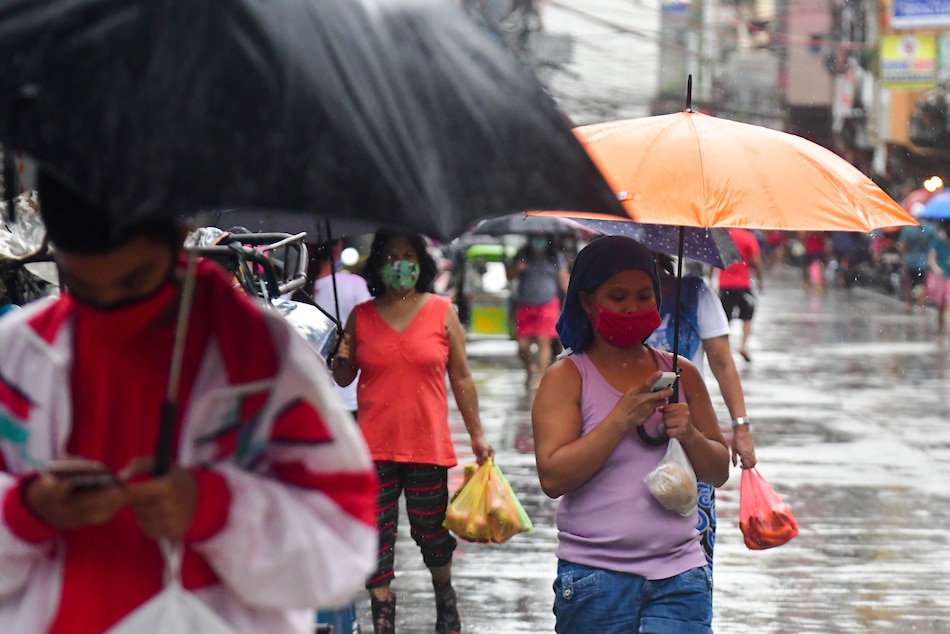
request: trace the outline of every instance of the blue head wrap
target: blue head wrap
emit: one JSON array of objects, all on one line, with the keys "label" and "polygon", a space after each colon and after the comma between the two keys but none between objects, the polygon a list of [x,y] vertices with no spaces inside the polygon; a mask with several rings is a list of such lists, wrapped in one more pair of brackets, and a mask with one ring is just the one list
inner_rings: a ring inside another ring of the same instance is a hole
[{"label": "blue head wrap", "polygon": [[578,253],[574,263],[562,311],[556,326],[562,345],[580,353],[591,342],[593,335],[592,325],[579,300],[579,291],[591,292],[615,274],[628,270],[640,270],[649,275],[653,283],[657,306],[661,301],[660,285],[653,253],[637,241],[624,236],[604,236],[594,240]]}]

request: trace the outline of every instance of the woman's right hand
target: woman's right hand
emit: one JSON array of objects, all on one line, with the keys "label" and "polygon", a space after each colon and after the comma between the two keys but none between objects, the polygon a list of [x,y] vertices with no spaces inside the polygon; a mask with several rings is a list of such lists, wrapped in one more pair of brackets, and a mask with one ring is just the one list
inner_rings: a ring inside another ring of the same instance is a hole
[{"label": "woman's right hand", "polygon": [[658,371],[651,375],[646,382],[639,386],[632,388],[623,394],[613,409],[615,414],[626,423],[628,431],[641,426],[655,413],[657,408],[667,403],[673,392],[672,387],[656,391],[651,391],[654,383],[661,377],[662,373]]},{"label": "woman's right hand", "polygon": [[334,381],[339,385],[344,387],[350,385],[356,378],[358,370],[354,361],[354,354],[351,344],[350,334],[346,333],[343,336],[336,353],[331,362],[331,370]]},{"label": "woman's right hand", "polygon": [[350,345],[350,335],[345,333],[343,335],[335,356],[336,362],[345,361],[342,365],[344,366],[352,362],[351,357],[352,353]]}]

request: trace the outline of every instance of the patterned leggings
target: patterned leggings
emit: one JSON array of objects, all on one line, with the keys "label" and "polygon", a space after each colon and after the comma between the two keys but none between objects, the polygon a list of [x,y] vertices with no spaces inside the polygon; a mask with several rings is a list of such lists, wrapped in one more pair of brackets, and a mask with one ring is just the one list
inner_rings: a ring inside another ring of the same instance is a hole
[{"label": "patterned leggings", "polygon": [[404,491],[411,536],[421,550],[425,565],[430,568],[443,566],[451,562],[458,541],[443,527],[448,501],[447,468],[433,465],[386,462],[375,462],[379,485],[377,512],[377,526],[379,533],[379,545],[377,569],[365,586],[369,589],[390,584],[394,576],[394,557],[399,511],[399,497]]},{"label": "patterned leggings", "polygon": [[703,482],[697,482],[699,496],[698,503],[698,520],[696,528],[699,532],[705,555],[711,571],[713,562],[713,554],[716,538],[717,521],[715,503],[715,488]]}]

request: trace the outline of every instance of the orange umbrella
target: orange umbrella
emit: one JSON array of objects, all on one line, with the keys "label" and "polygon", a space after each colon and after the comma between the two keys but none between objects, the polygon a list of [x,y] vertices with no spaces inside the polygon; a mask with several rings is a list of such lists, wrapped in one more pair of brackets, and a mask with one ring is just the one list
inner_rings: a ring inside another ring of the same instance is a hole
[{"label": "orange umbrella", "polygon": [[[753,229],[870,231],[878,227],[917,224],[913,217],[858,169],[828,149],[800,137],[759,126],[735,122],[687,110],[679,113],[587,125],[575,128],[575,132],[634,220],[647,223],[708,227],[740,227]],[[540,212],[558,215],[576,215],[569,212]]]},{"label": "orange umbrella", "polygon": [[[731,121],[691,111],[691,77],[685,112],[579,126],[574,131],[623,204],[628,215],[637,222],[680,226],[680,254],[684,243],[684,227],[732,227],[754,229],[840,231],[871,231],[882,226],[917,225],[916,220],[862,172],[828,149],[800,137],[763,127]],[[592,217],[596,215],[566,211],[542,211],[529,214]],[[674,327],[673,350],[678,350],[679,326]],[[680,317],[679,289],[674,313],[677,323]],[[680,256],[677,279],[682,278],[682,260]]]}]

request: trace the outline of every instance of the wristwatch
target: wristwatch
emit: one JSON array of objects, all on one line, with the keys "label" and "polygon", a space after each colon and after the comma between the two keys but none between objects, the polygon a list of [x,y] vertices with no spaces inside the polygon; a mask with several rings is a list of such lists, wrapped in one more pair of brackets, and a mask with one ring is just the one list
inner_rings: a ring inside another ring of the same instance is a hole
[{"label": "wristwatch", "polygon": [[750,421],[749,417],[745,416],[741,416],[736,418],[732,422],[732,426],[733,430],[740,426],[745,426],[747,429],[750,428]]}]

